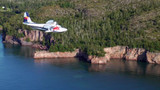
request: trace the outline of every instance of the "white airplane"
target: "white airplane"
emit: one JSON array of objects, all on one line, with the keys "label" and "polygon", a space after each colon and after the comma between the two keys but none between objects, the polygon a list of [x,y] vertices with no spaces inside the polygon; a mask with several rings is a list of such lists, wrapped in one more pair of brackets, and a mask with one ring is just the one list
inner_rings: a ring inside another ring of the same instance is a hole
[{"label": "white airplane", "polygon": [[67,30],[68,29],[64,28],[57,24],[58,23],[53,20],[50,20],[48,21],[44,24],[39,24],[32,22],[31,18],[30,18],[28,13],[26,11],[24,14],[24,19],[23,24],[27,25],[33,28],[33,29],[40,30],[47,32],[66,32]]}]

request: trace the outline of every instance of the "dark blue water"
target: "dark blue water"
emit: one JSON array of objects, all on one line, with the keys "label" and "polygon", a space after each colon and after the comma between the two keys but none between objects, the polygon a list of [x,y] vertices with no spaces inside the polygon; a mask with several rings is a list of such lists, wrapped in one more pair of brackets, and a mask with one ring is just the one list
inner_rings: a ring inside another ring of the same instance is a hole
[{"label": "dark blue water", "polygon": [[32,53],[34,50],[30,47],[23,47],[7,44],[3,45],[0,40],[0,90],[108,90],[120,89],[131,90],[159,90],[160,88],[160,65],[132,62],[134,61],[113,60],[106,65],[92,65],[74,58],[64,59],[46,59],[34,60],[32,57]]}]

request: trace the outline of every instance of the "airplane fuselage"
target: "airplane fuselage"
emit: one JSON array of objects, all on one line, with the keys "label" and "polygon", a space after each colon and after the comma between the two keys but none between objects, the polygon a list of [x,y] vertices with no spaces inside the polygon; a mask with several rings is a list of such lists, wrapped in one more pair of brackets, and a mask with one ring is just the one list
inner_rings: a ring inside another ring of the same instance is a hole
[{"label": "airplane fuselage", "polygon": [[33,28],[33,29],[42,30],[47,30],[49,29],[43,28],[45,24],[40,24],[32,23],[26,24],[28,23],[24,23],[24,24],[29,26]]},{"label": "airplane fuselage", "polygon": [[64,28],[55,29],[54,31],[54,27],[56,27],[51,24],[50,26],[53,28],[49,28],[46,24],[42,24],[32,23],[22,23],[29,26],[33,29],[40,30],[48,32],[64,32],[68,30]]},{"label": "airplane fuselage", "polygon": [[67,30],[68,29],[64,28],[57,24],[58,23],[53,20],[50,20],[48,21],[44,24],[40,24],[32,22],[31,18],[30,18],[28,13],[26,11],[24,14],[24,19],[23,24],[27,25],[33,28],[33,29],[40,30],[47,32],[66,32]]}]

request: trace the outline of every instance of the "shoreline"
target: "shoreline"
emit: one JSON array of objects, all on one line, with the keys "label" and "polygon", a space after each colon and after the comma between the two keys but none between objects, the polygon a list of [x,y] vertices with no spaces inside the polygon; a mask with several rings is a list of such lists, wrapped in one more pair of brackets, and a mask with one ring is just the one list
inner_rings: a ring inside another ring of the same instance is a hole
[{"label": "shoreline", "polygon": [[156,64],[160,64],[160,53],[155,53],[149,52],[144,49],[140,48],[129,48],[126,46],[114,46],[116,47],[112,47],[104,48],[105,53],[106,53],[104,57],[89,56],[83,52],[80,51],[82,50],[77,49],[73,52],[56,52],[42,51],[38,51],[34,53],[34,57],[35,59],[56,58],[72,58],[77,57],[84,58],[86,61],[91,63],[92,64],[105,64],[111,60],[112,59],[122,59],[132,61],[138,61],[150,63]]},{"label": "shoreline", "polygon": [[[160,53],[156,53],[150,52],[142,48],[130,48],[127,46],[116,46],[112,47],[108,47],[104,48],[105,56],[103,57],[99,57],[90,55],[90,56],[78,49],[72,52],[56,52],[42,51],[38,51],[34,53],[33,58],[37,58],[35,59],[42,58],[63,58],[78,57],[83,58],[88,62],[92,63],[93,64],[105,64],[111,60],[112,59],[122,59],[136,61],[140,61],[157,64],[160,64]],[[41,50],[47,50],[47,46],[43,46],[42,44],[38,43],[33,43],[35,42],[39,42],[43,41],[43,37],[49,37],[44,33],[40,31],[32,30],[34,31],[20,30],[19,29],[19,33],[24,33],[25,37],[19,38],[18,38],[11,36],[7,35],[3,35],[3,43],[19,44],[23,46],[30,46],[34,48],[37,48]],[[50,42],[53,42],[53,38],[49,38]],[[26,40],[28,37],[30,40],[28,43]]]}]

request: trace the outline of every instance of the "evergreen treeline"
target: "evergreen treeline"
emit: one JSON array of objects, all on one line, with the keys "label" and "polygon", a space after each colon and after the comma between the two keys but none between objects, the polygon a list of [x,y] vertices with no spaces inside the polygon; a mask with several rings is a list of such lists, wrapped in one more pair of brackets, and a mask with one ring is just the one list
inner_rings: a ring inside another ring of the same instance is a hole
[{"label": "evergreen treeline", "polygon": [[27,10],[30,14],[32,20],[36,22],[42,22],[46,21],[50,19],[54,19],[56,21],[61,25],[67,28],[69,30],[64,33],[48,33],[53,37],[55,41],[51,43],[45,39],[41,43],[50,47],[49,51],[53,52],[58,51],[72,51],[77,48],[79,48],[84,51],[89,55],[104,56],[103,47],[109,47],[119,45],[128,46],[132,48],[136,47],[140,48],[144,48],[150,51],[156,52],[160,51],[160,1],[158,0],[107,0],[109,1],[103,0],[55,0],[57,1],[49,0],[31,0],[33,1],[27,0],[24,1],[20,0],[14,0],[20,3],[12,2],[8,2],[6,1],[0,4],[8,7],[12,9],[12,12],[6,12],[0,13],[0,20],[3,22],[0,22],[4,29],[4,33],[18,37],[23,37],[23,35],[19,35],[17,32],[18,29],[26,29],[31,30],[31,28],[26,26],[22,25],[23,17],[23,12]]}]

